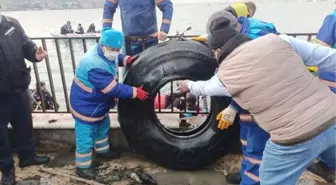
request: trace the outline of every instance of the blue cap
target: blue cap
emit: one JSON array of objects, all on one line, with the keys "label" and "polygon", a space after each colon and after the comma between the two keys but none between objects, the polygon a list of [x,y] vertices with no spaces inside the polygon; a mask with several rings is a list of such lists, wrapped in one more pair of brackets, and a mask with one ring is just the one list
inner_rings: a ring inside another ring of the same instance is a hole
[{"label": "blue cap", "polygon": [[101,45],[107,46],[107,47],[119,49],[122,48],[122,47],[124,43],[124,37],[123,33],[117,30],[110,28],[103,28],[101,33],[101,37],[99,43]]}]

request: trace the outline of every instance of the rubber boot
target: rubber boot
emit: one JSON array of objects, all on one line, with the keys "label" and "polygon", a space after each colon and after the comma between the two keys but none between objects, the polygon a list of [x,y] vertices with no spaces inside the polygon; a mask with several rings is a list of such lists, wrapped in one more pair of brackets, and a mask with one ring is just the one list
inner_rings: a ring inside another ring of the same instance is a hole
[{"label": "rubber boot", "polygon": [[94,180],[96,176],[96,172],[94,168],[92,167],[85,169],[81,168],[77,168],[76,170],[76,174],[80,177],[88,180]]},{"label": "rubber boot", "polygon": [[29,157],[25,159],[20,159],[19,163],[19,167],[22,168],[34,165],[39,165],[48,164],[50,162],[50,158],[46,156],[38,156],[34,155],[34,156]]},{"label": "rubber boot", "polygon": [[331,183],[336,183],[335,176],[335,170],[330,170],[326,165],[321,162],[314,162],[307,168],[308,170],[309,171],[318,176],[322,178],[328,182]]},{"label": "rubber boot", "polygon": [[241,177],[239,172],[235,173],[229,173],[226,177],[227,183],[229,183],[229,185],[239,185],[241,181]]},{"label": "rubber boot", "polygon": [[120,158],[120,153],[118,152],[109,151],[105,153],[97,153],[96,156],[97,158],[109,160],[118,159]]},{"label": "rubber boot", "polygon": [[8,172],[2,172],[2,176],[1,180],[0,185],[15,185],[16,181],[15,180],[15,169],[14,167]]}]

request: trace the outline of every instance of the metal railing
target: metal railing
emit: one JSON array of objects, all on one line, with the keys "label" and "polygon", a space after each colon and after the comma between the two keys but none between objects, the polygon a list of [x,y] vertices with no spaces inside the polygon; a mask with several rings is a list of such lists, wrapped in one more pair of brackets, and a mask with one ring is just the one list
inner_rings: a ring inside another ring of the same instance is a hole
[{"label": "metal railing", "polygon": [[[34,104],[38,107],[34,107],[34,113],[48,112],[55,113],[70,113],[69,92],[69,88],[76,70],[76,66],[83,55],[88,49],[99,41],[99,37],[71,37],[65,36],[63,37],[36,37],[31,39],[38,44],[42,46],[44,50],[48,52],[48,55],[44,62],[30,64],[32,63],[27,62],[28,65],[33,65],[34,76],[31,84],[30,89],[35,89],[39,92],[34,92],[41,98],[41,102]],[[50,103],[51,101],[55,109],[50,109],[50,106],[47,107],[45,96],[41,89],[41,81],[47,81],[49,85],[51,93],[49,97],[51,98]],[[300,37],[311,40],[315,33],[289,33],[289,35],[296,37]],[[160,106],[156,112],[163,113],[181,113],[181,111],[174,111],[174,107],[172,106],[167,110],[163,110]],[[170,90],[165,90],[172,95],[174,91],[174,87],[177,83],[170,82]],[[168,39],[181,38],[181,36],[169,36]],[[184,35],[183,38],[195,37],[195,35]],[[197,101],[197,106],[201,105],[198,96]],[[116,112],[116,109],[111,109],[111,112]],[[206,112],[200,112],[197,110],[196,112],[201,114]],[[158,96],[160,96],[162,92],[158,92]],[[56,108],[59,103],[60,109]],[[158,98],[160,104],[161,98]]]}]

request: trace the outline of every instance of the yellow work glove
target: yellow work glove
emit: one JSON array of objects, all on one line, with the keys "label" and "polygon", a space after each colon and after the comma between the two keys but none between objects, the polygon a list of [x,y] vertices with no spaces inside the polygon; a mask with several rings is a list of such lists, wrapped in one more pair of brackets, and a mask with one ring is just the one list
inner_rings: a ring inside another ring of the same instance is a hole
[{"label": "yellow work glove", "polygon": [[317,74],[318,68],[315,66],[308,66],[307,68],[310,73],[311,71],[311,74],[315,75],[313,76],[317,76]]},{"label": "yellow work glove", "polygon": [[238,111],[231,106],[229,106],[218,114],[216,118],[219,122],[218,124],[218,128],[222,130],[225,129],[229,128],[233,123],[235,119],[237,112]]},{"label": "yellow work glove", "polygon": [[192,37],[191,39],[195,41],[198,41],[203,42],[208,41],[208,35],[206,34],[202,35],[201,35],[197,37]]}]

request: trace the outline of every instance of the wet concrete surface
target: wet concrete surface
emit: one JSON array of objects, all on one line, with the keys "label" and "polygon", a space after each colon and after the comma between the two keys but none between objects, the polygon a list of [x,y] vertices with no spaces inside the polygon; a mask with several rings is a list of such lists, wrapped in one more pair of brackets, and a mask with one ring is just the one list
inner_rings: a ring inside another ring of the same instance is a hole
[{"label": "wet concrete surface", "polygon": [[296,184],[299,185],[336,185],[332,183],[327,183],[314,180],[304,179],[302,180],[301,180]]},{"label": "wet concrete surface", "polygon": [[[200,171],[174,171],[159,166],[141,157],[131,154],[123,154],[121,158],[113,161],[103,161],[95,160],[95,165],[99,171],[97,178],[97,182],[110,185],[139,185],[139,183],[131,177],[133,173],[143,173],[151,175],[158,185],[228,185],[225,181],[225,174],[239,170],[241,155],[227,155],[216,163],[204,170]],[[18,181],[17,185],[85,185],[85,183],[79,182],[71,179],[41,171],[41,169],[50,169],[59,173],[75,176],[74,155],[74,151],[70,150],[65,152],[54,154],[48,154],[53,159],[50,164],[42,167],[31,167],[23,169],[16,168],[17,179]],[[332,185],[324,182],[319,178],[306,171],[297,185]]]},{"label": "wet concrete surface", "polygon": [[226,185],[224,175],[218,172],[207,170],[203,171],[187,172],[174,172],[158,173],[153,175],[153,176],[158,183],[158,184],[163,185]]}]

